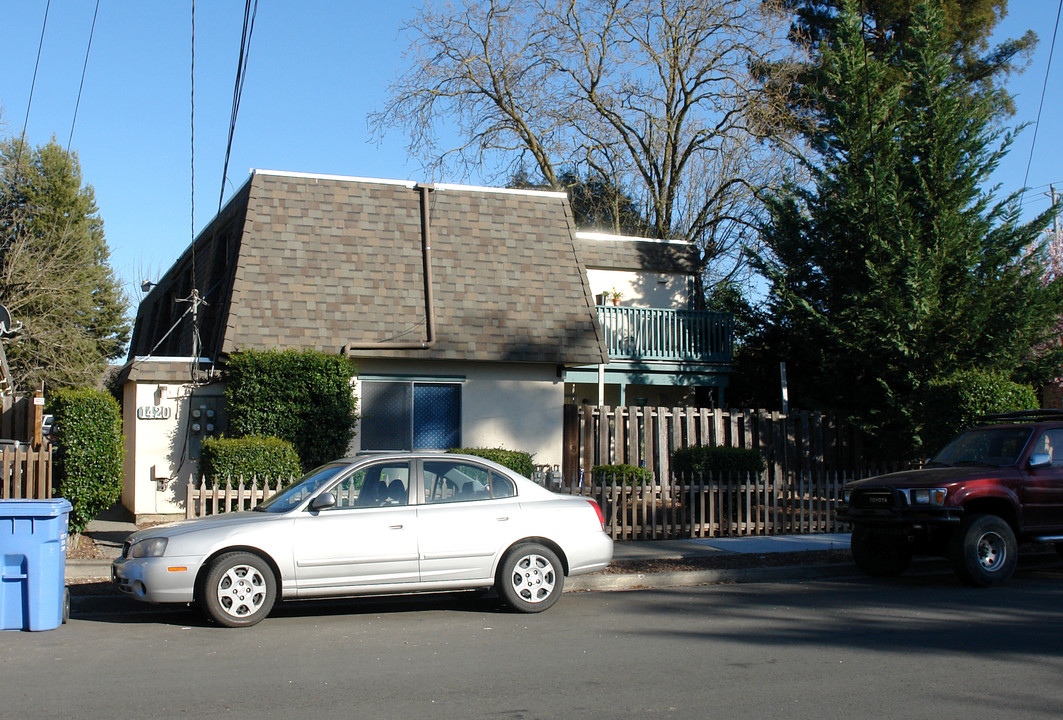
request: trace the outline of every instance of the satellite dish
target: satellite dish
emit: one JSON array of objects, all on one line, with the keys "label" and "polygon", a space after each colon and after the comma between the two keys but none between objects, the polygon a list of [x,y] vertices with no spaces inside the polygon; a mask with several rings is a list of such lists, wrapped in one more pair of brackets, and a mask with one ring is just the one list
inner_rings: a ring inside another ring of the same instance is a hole
[{"label": "satellite dish", "polygon": [[22,325],[21,323],[14,323],[8,310],[5,305],[0,305],[0,335],[7,335],[16,333],[21,329]]}]

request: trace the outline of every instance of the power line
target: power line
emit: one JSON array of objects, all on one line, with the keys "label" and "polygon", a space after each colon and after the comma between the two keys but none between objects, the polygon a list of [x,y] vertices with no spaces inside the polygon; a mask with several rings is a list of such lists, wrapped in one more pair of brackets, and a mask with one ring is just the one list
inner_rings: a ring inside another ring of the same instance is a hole
[{"label": "power line", "polygon": [[94,30],[99,10],[99,0],[97,0],[85,54],[85,58],[76,102],[69,136],[66,150],[69,153],[72,142],[72,138],[77,117],[84,84],[91,47],[94,34]]},{"label": "power line", "polygon": [[223,168],[223,173],[218,205],[218,213],[220,214],[224,198],[227,170],[231,154],[231,150],[243,87],[246,76],[247,64],[249,57],[250,43],[257,11],[257,0],[245,0],[245,6],[241,42],[238,60],[228,138]]},{"label": "power line", "polygon": [[1032,138],[1030,151],[1023,183],[1023,192],[1025,192],[1025,187],[1027,182],[1036,144],[1039,127],[1044,100],[1046,93],[1049,76],[1059,24],[1060,16],[1063,11],[1063,0],[1061,0],[1057,9],[1057,16],[1053,32],[1052,41],[1050,45],[1049,56],[1045,74],[1039,106],[1034,127],[1034,133]]},{"label": "power line", "polygon": [[190,230],[192,244],[192,283],[195,288],[195,254],[194,250],[195,230],[195,109],[195,0],[191,0],[191,27],[190,78],[191,82],[190,113],[190,142],[191,186]]},{"label": "power line", "polygon": [[17,184],[21,158],[24,146],[30,112],[43,45],[47,24],[50,7],[50,0],[47,1],[46,8],[41,33],[35,66],[21,135],[17,152],[13,177],[12,181],[13,185]]}]

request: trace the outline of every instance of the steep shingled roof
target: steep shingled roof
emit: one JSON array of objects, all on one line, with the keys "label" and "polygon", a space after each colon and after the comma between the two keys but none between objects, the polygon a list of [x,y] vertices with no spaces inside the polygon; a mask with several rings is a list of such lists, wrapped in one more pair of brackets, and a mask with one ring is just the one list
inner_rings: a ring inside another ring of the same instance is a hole
[{"label": "steep shingled roof", "polygon": [[[200,310],[201,357],[220,358],[238,349],[307,348],[336,352],[346,345],[424,339],[426,316],[422,246],[422,193],[411,183],[257,171],[140,305],[129,358],[146,355],[185,356],[193,354],[190,316],[181,317],[189,305],[179,302],[190,294],[194,259],[196,283],[208,305]],[[430,349],[387,348],[352,351],[355,356],[474,361],[542,362],[577,365],[605,362],[606,353],[586,278],[577,256],[567,201],[563,195],[438,185],[428,194],[436,342]]]},{"label": "steep shingled roof", "polygon": [[699,266],[699,251],[695,245],[684,241],[655,239],[621,236],[589,232],[580,232],[575,235],[577,251],[586,267],[620,270],[662,272],[697,275]]}]

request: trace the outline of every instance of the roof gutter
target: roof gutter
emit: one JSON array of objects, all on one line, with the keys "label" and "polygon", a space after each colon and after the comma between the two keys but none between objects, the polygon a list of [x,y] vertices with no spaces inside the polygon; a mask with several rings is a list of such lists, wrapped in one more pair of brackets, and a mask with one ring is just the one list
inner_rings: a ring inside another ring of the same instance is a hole
[{"label": "roof gutter", "polygon": [[429,184],[419,184],[415,186],[420,193],[422,230],[421,234],[426,325],[425,339],[417,341],[352,342],[343,346],[341,354],[348,355],[357,350],[428,350],[436,344],[435,319],[431,254],[430,209],[429,194],[435,187]]}]

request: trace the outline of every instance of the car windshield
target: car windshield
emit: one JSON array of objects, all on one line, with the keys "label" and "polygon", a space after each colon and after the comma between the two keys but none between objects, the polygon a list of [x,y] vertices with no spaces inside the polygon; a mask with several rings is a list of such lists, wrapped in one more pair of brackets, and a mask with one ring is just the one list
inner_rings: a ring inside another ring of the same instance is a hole
[{"label": "car windshield", "polygon": [[932,464],[954,466],[968,465],[1001,467],[1015,464],[1030,438],[1033,429],[1027,426],[979,428],[964,432],[947,445],[931,462]]},{"label": "car windshield", "polygon": [[281,513],[290,511],[348,467],[350,463],[342,462],[335,462],[318,467],[282,489],[280,492],[254,508],[258,512]]}]

